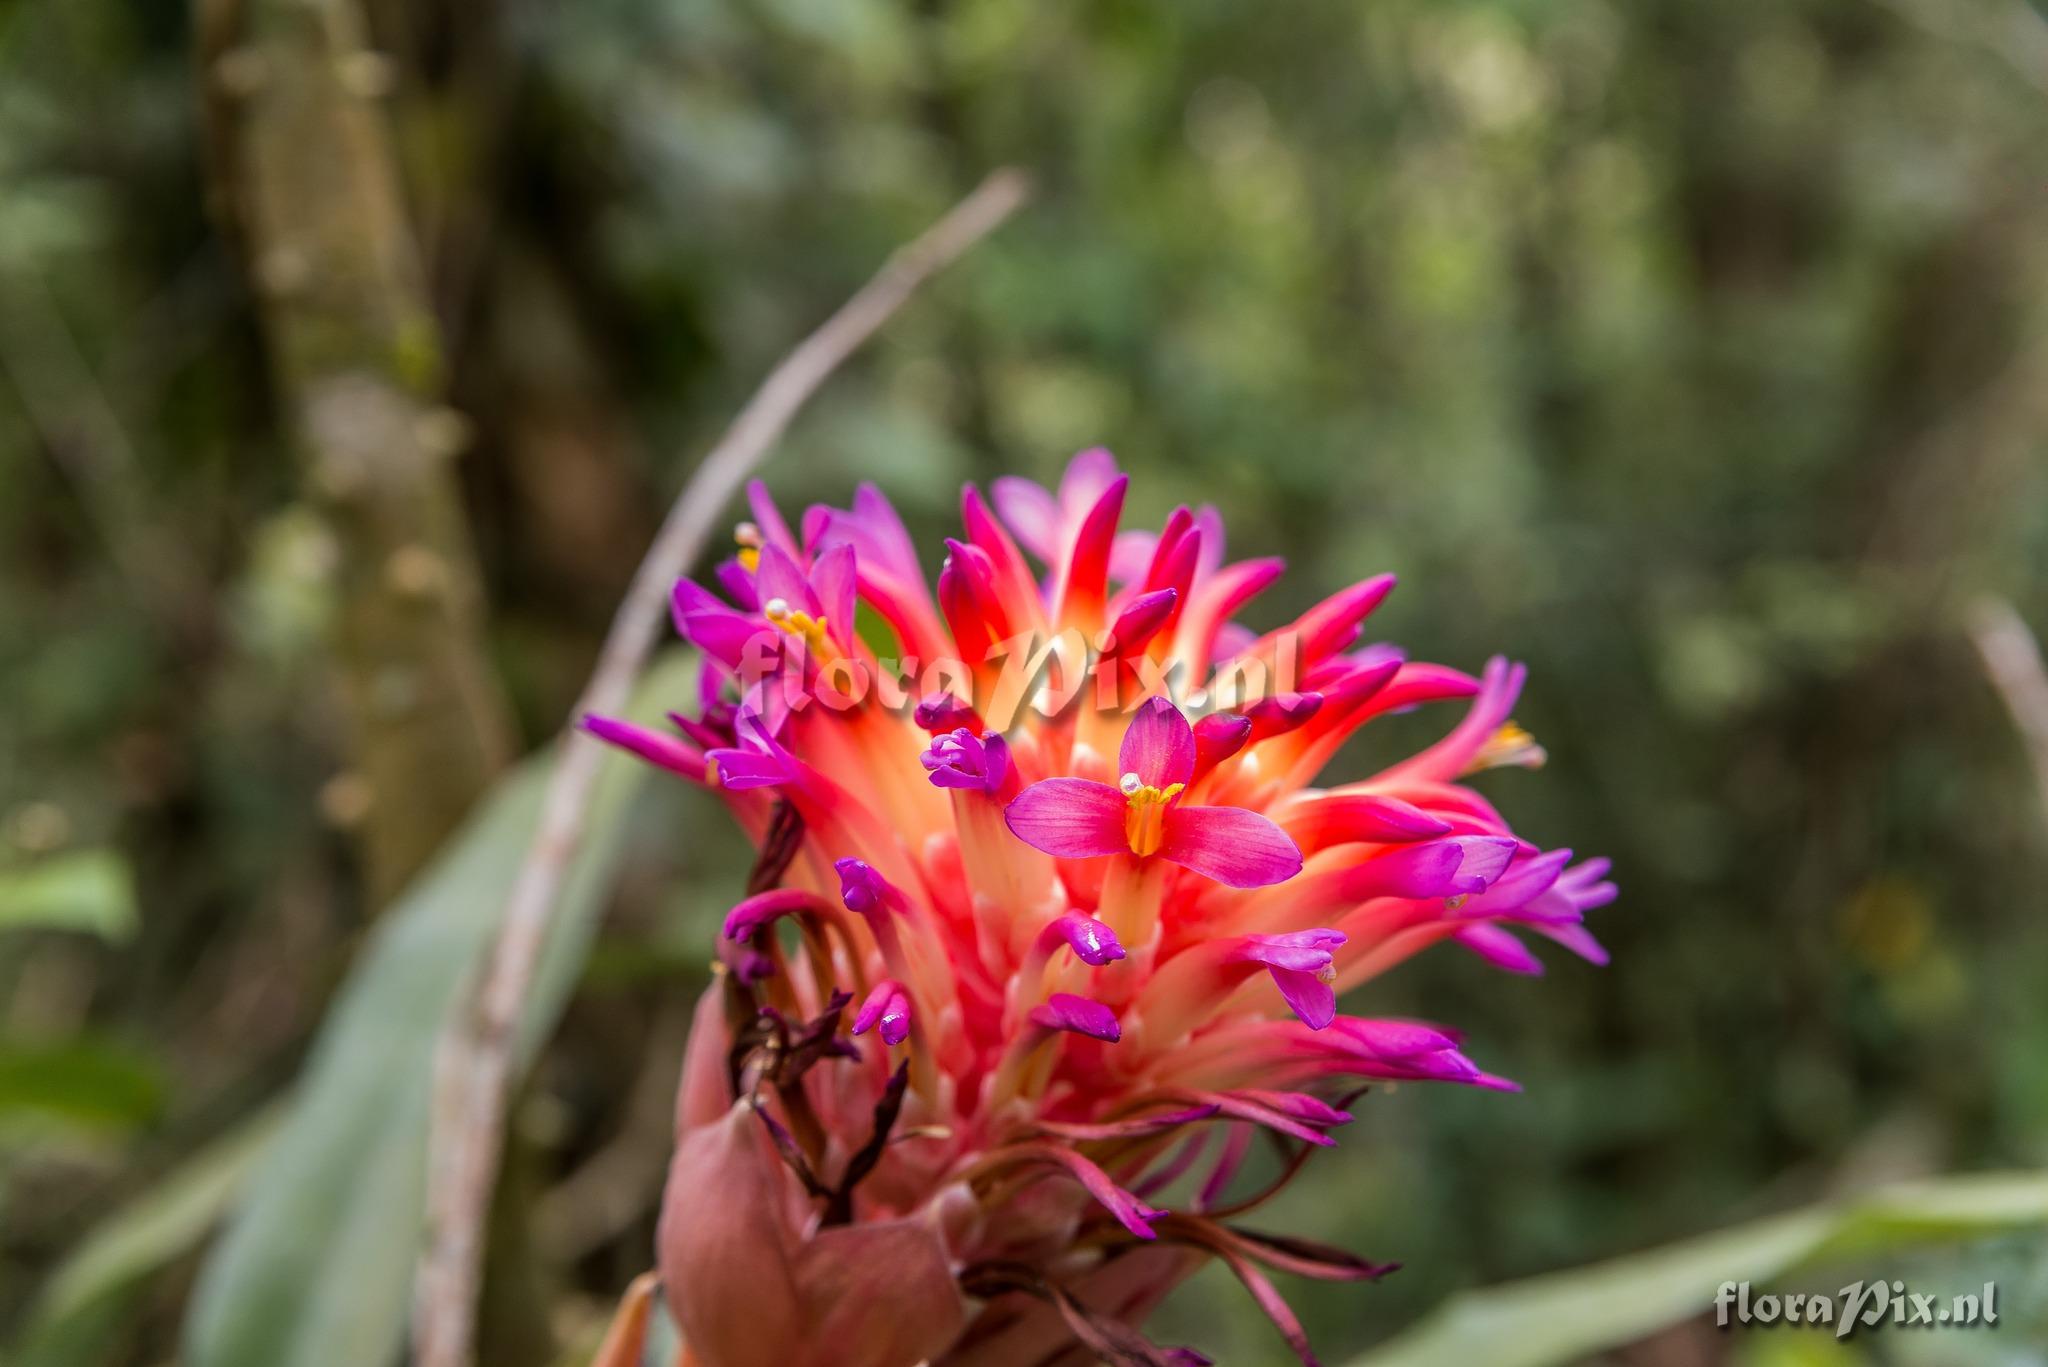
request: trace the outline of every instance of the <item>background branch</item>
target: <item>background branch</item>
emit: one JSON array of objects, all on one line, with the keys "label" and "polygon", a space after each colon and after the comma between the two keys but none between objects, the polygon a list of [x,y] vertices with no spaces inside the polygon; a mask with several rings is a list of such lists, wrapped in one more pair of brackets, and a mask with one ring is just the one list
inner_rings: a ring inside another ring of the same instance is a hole
[{"label": "background branch", "polygon": [[1981,598],[1971,612],[1970,632],[1989,676],[2002,697],[2025,742],[2040,792],[2043,818],[2048,820],[2048,675],[2037,640],[2011,604],[1997,597]]},{"label": "background branch", "polygon": [[364,22],[353,0],[208,0],[199,13],[201,55],[209,78],[208,126],[216,206],[237,228],[257,297],[272,369],[304,458],[307,487],[342,547],[334,648],[351,724],[354,761],[371,794],[361,833],[373,902],[381,906],[421,868],[510,755],[510,720],[484,645],[482,596],[452,460],[466,442],[467,423],[439,400],[443,373],[439,338],[404,208],[390,129],[380,103],[392,81],[390,63],[365,45]]},{"label": "background branch", "polygon": [[[428,1198],[428,1237],[415,1289],[414,1353],[417,1367],[466,1367],[472,1357],[485,1221],[502,1143],[514,1030],[569,860],[583,836],[585,807],[604,751],[573,728],[564,735],[535,838],[526,856],[471,1009],[457,1013],[442,1041],[436,1076]],[[777,365],[689,479],[641,564],[606,637],[597,665],[575,706],[574,716],[620,710],[656,641],[671,585],[695,561],[720,513],[806,401],[842,362],[904,304],[921,284],[1008,218],[1028,196],[1028,181],[1014,169],[996,172],[924,234],[894,254],[873,279]]]}]

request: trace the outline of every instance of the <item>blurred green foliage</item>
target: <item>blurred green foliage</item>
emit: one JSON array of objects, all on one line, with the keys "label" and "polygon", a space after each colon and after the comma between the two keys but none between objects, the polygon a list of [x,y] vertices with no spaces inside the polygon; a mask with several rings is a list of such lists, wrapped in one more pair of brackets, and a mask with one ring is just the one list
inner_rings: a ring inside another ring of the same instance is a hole
[{"label": "blurred green foliage", "polygon": [[[2048,25],[2023,0],[1399,0],[1288,6],[998,0],[595,0],[572,6],[372,0],[372,29],[399,77],[390,104],[460,407],[476,430],[462,469],[490,591],[494,654],[534,741],[557,725],[663,502],[757,376],[893,248],[998,162],[1036,172],[1039,204],[934,286],[822,395],[767,472],[784,501],[839,500],[862,477],[881,483],[933,547],[964,479],[1053,474],[1076,446],[1106,442],[1133,471],[1137,514],[1214,501],[1239,551],[1290,558],[1268,620],[1371,571],[1404,575],[1380,623],[1415,654],[1470,668],[1497,650],[1532,663],[1521,715],[1553,762],[1486,785],[1530,839],[1614,856],[1625,896],[1598,921],[1616,964],[1514,981],[1447,951],[1371,986],[1371,1010],[1451,1021],[1523,1097],[1408,1088],[1367,1102],[1346,1143],[1263,1218],[1408,1265],[1379,1287],[1288,1287],[1330,1358],[1384,1339],[1455,1289],[1582,1263],[1905,1174],[2048,1164],[2048,928],[2040,898],[2048,841],[2021,750],[1962,633],[1963,607],[1987,591],[2048,623]],[[0,1340],[80,1233],[235,1126],[292,1078],[368,923],[348,848],[357,811],[317,642],[331,608],[335,544],[300,498],[233,245],[208,212],[207,145],[189,14],[144,0],[0,6],[0,1118]],[[617,907],[518,1111],[521,1179],[558,1194],[606,1154],[623,1196],[616,1217],[538,1221],[547,1292],[571,1321],[645,1266],[665,1101],[649,1107],[745,855],[667,792],[634,805]],[[84,1362],[161,1361],[190,1289],[188,1257],[100,1325]],[[1276,1345],[1240,1296],[1207,1276],[1172,1306],[1173,1333],[1234,1363],[1270,1361]],[[1422,715],[1379,727],[1342,763],[1361,773],[1446,721]],[[1762,1367],[1834,1363],[1831,1346],[1779,1334],[1743,1351]],[[113,942],[17,922],[54,915],[110,935],[131,921],[104,849],[131,870],[140,914]],[[56,1077],[63,1095],[7,1119],[12,1100]],[[2030,1245],[2010,1265],[2042,1286]]]}]

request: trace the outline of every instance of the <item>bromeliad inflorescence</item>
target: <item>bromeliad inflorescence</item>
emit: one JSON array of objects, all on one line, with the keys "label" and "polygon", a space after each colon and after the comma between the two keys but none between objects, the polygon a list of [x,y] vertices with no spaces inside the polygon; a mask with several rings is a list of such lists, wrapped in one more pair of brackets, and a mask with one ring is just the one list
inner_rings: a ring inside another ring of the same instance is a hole
[{"label": "bromeliad inflorescence", "polygon": [[[701,712],[662,732],[590,717],[591,731],[720,794],[762,851],[753,886],[725,920],[720,978],[700,1003],[680,1086],[678,1137],[659,1233],[661,1281],[697,1367],[1006,1367],[1097,1358],[1145,1365],[1207,1361],[1142,1337],[1148,1311],[1206,1257],[1227,1263],[1306,1363],[1310,1347],[1267,1272],[1368,1281],[1388,1269],[1335,1249],[1241,1227],[1238,1217],[1276,1190],[1240,1191],[1248,1150],[1260,1134],[1282,1150],[1282,1183],[1348,1119],[1350,1098],[1379,1081],[1419,1079],[1511,1088],[1470,1061],[1447,1031],[1413,1021],[1337,1015],[1337,997],[1437,941],[1452,940],[1510,972],[1539,971],[1520,930],[1604,962],[1581,916],[1614,896],[1605,865],[1524,843],[1462,778],[1497,764],[1540,764],[1543,751],[1509,719],[1523,670],[1495,659],[1477,679],[1358,639],[1392,579],[1354,585],[1261,637],[1232,620],[1280,572],[1277,560],[1227,562],[1215,511],[1176,510],[1158,533],[1117,532],[1126,480],[1099,450],[1076,457],[1057,491],[1000,479],[992,508],[971,486],[933,594],[902,523],[879,493],[863,487],[850,510],[812,508],[793,532],[758,485],[718,587],[676,586],[675,621],[705,657]],[[1466,717],[1435,745],[1362,782],[1313,786],[1343,742],[1376,716],[1448,699],[1469,699]],[[859,602],[885,627],[855,631]]]}]

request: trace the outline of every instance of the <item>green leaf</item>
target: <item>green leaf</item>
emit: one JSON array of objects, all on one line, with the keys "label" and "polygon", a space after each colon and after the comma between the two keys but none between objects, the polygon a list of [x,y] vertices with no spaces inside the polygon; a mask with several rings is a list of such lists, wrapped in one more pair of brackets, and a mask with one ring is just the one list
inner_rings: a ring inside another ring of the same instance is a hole
[{"label": "green leaf", "polygon": [[132,880],[127,864],[119,854],[109,849],[86,849],[50,856],[22,868],[0,870],[0,930],[38,929],[86,932],[115,943],[124,941],[134,934],[138,921]]},{"label": "green leaf", "polygon": [[155,1060],[131,1048],[99,1040],[77,1039],[51,1044],[25,1044],[0,1040],[0,1138],[54,1129],[101,1134],[122,1134],[138,1128],[157,1114],[164,1096],[164,1078]]},{"label": "green leaf", "polygon": [[1879,1253],[1917,1243],[1985,1237],[2016,1229],[2048,1226],[2048,1173],[1965,1176],[1899,1185],[1858,1200],[1791,1212],[1649,1252],[1454,1297],[1419,1325],[1353,1363],[1352,1367],[1550,1367],[1624,1345],[1711,1308],[1717,1288],[1728,1281],[1765,1282],[1808,1264],[1839,1257]]},{"label": "green leaf", "polygon": [[282,1106],[263,1110],[191,1155],[88,1234],[46,1282],[9,1361],[24,1367],[83,1360],[72,1348],[98,1324],[121,1317],[102,1313],[107,1304],[130,1292],[148,1276],[197,1246],[253,1171],[283,1118]]},{"label": "green leaf", "polygon": [[[488,796],[435,862],[386,915],[332,1009],[281,1135],[203,1271],[186,1327],[184,1361],[191,1367],[386,1367],[397,1358],[408,1316],[411,1275],[421,1235],[433,1052],[442,1025],[478,965],[538,820],[552,758],[530,759]],[[563,1009],[616,871],[627,803],[647,768],[622,754],[606,758],[589,810],[589,833],[570,870],[521,1027],[522,1057],[529,1056]],[[649,675],[640,696],[658,701],[687,691],[688,663],[677,657]]]}]

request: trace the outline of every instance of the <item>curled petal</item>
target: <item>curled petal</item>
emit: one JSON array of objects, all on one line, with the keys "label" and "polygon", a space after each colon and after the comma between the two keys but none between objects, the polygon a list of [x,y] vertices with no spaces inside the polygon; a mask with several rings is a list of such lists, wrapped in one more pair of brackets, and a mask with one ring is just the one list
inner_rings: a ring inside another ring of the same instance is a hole
[{"label": "curled petal", "polygon": [[857,858],[847,857],[835,861],[835,870],[840,877],[842,902],[849,910],[865,915],[880,909],[902,911],[907,904],[903,894],[867,863]]},{"label": "curled petal", "polygon": [[814,894],[798,889],[773,889],[747,898],[734,906],[724,922],[723,932],[726,939],[736,941],[748,940],[758,931],[782,916],[824,910],[824,903]]},{"label": "curled petal", "polygon": [[1321,1030],[1334,1020],[1336,1013],[1336,998],[1332,979],[1323,975],[1276,967],[1269,972],[1282,997],[1300,1020],[1312,1029]]},{"label": "curled petal", "polygon": [[1161,856],[1230,887],[1248,888],[1265,886],[1290,879],[1302,869],[1302,853],[1294,841],[1263,815],[1236,807],[1178,807],[1167,814]]},{"label": "curled petal", "polygon": [[1243,748],[1250,736],[1254,725],[1249,717],[1231,712],[1220,712],[1204,716],[1192,727],[1196,746],[1196,762],[1194,776],[1197,780]]},{"label": "curled petal", "polygon": [[1334,929],[1318,928],[1276,935],[1249,935],[1229,955],[1233,961],[1248,961],[1299,972],[1314,972],[1332,967],[1334,950],[1347,942],[1348,936]]},{"label": "curled petal", "polygon": [[858,1036],[879,1025],[880,1036],[887,1045],[900,1044],[908,1036],[911,1018],[910,1002],[901,985],[894,980],[885,979],[875,985],[856,1014],[850,1032]]},{"label": "curled petal", "polygon": [[1093,966],[1100,966],[1126,957],[1126,952],[1113,930],[1107,923],[1078,911],[1068,911],[1057,918],[1041,933],[1041,942],[1048,952],[1060,944],[1067,944],[1082,961]]},{"label": "curled petal", "polygon": [[918,703],[913,712],[913,720],[920,729],[935,735],[965,728],[976,729],[978,721],[972,708],[951,694],[942,692],[929,695]]},{"label": "curled petal", "polygon": [[1231,960],[1264,964],[1280,993],[1299,1019],[1315,1031],[1330,1026],[1336,1014],[1334,950],[1346,942],[1346,935],[1331,929],[1316,929],[1288,934],[1247,936],[1230,954]]},{"label": "curled petal", "polygon": [[1113,1012],[1106,1006],[1092,999],[1069,993],[1053,993],[1046,1002],[1032,1008],[1029,1018],[1033,1023],[1050,1030],[1074,1032],[1112,1043],[1120,1039],[1121,1029]]},{"label": "curled petal", "polygon": [[935,738],[930,747],[919,756],[935,787],[978,790],[991,796],[1001,788],[1009,773],[1009,749],[1003,736],[993,732],[981,737],[964,727]]},{"label": "curled petal", "polygon": [[1126,797],[1111,785],[1075,778],[1051,778],[1028,786],[1004,810],[1009,829],[1020,839],[1046,853],[1062,858],[1088,858],[1128,851],[1125,829]]},{"label": "curled petal", "polygon": [[796,757],[773,738],[772,729],[757,714],[743,714],[734,722],[742,744],[735,747],[713,750],[707,753],[707,775],[714,775],[719,785],[730,790],[743,790],[767,786],[779,786],[795,782],[801,771]]}]

